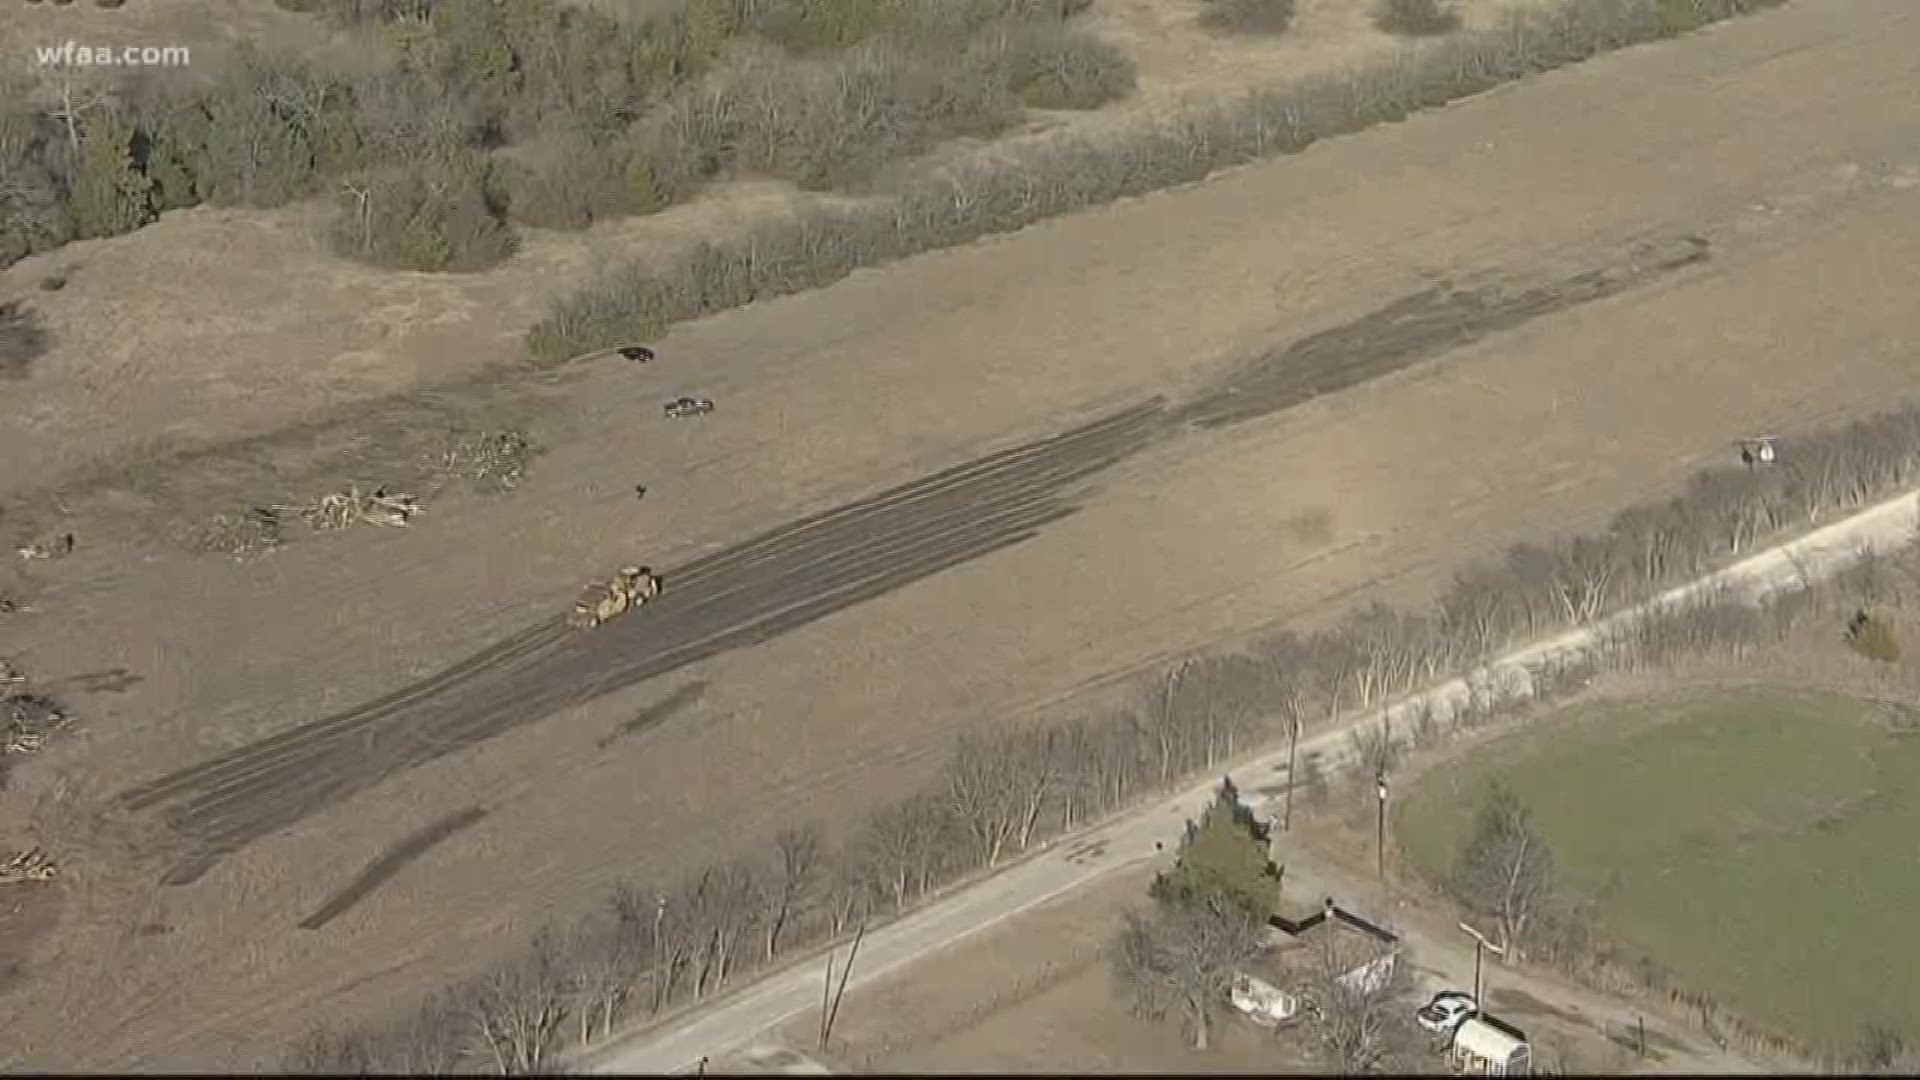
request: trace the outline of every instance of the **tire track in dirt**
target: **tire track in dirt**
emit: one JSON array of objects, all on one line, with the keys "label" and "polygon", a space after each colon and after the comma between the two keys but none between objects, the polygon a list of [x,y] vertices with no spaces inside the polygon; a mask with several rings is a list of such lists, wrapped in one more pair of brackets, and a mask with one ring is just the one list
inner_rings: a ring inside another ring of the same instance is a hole
[{"label": "tire track in dirt", "polygon": [[130,790],[119,799],[128,810],[154,810],[195,852],[165,875],[169,885],[194,881],[223,856],[418,765],[518,726],[732,649],[754,644],[976,557],[1030,539],[1046,524],[1074,513],[1073,487],[1149,445],[1164,428],[1165,400],[1156,398],[1067,432],[978,459],[856,503],[812,516],[669,572],[666,591],[649,605],[590,634],[569,634],[560,619],[547,620],[412,686],[344,714],[307,724]]},{"label": "tire track in dirt", "polygon": [[1398,371],[1533,320],[1631,290],[1710,257],[1706,240],[1689,238],[1641,248],[1592,269],[1551,277],[1545,286],[1430,289],[1258,357],[1177,410],[1159,396],[1068,431],[987,455],[852,503],[808,516],[667,572],[666,591],[644,608],[585,635],[571,633],[556,615],[419,682],[347,712],[300,726],[136,787],[119,797],[127,810],[156,810],[193,853],[164,876],[167,884],[189,884],[224,856],[406,771],[509,730],[727,651],[748,647],[977,557],[1029,540],[1046,525],[1074,513],[1073,488],[1185,426],[1214,429],[1269,415]]},{"label": "tire track in dirt", "polygon": [[1692,236],[1628,253],[1599,268],[1572,273],[1542,285],[1509,289],[1498,284],[1463,289],[1446,282],[1391,303],[1369,316],[1300,338],[1243,366],[1217,388],[1181,409],[1182,419],[1199,428],[1221,428],[1266,416],[1395,372],[1546,316],[1628,292],[1710,258],[1709,240]]}]

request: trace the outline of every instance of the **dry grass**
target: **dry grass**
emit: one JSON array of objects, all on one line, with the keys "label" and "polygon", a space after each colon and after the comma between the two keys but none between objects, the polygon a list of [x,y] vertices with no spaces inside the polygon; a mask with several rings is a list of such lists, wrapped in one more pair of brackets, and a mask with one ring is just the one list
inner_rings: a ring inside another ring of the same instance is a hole
[{"label": "dry grass", "polygon": [[1461,19],[1457,10],[1446,0],[1378,0],[1373,15],[1375,25],[1384,32],[1411,37],[1437,36],[1453,32],[1460,27]]},{"label": "dry grass", "polygon": [[1290,28],[1294,20],[1296,4],[1295,0],[1203,0],[1198,23],[1207,30],[1254,34],[1282,34]]},{"label": "dry grass", "polygon": [[0,379],[22,380],[30,373],[33,362],[47,351],[51,343],[50,335],[42,326],[37,312],[20,301],[0,302]]},{"label": "dry grass", "polygon": [[908,172],[888,199],[853,207],[820,207],[759,228],[742,240],[702,244],[662,269],[643,261],[619,268],[559,302],[527,335],[531,351],[548,362],[655,336],[674,323],[839,281],[858,269],[1020,228],[1041,220],[1203,178],[1219,169],[1302,149],[1320,140],[1350,133],[1616,48],[1672,36],[1779,0],[1571,0],[1553,9],[1516,13],[1504,27],[1455,36],[1428,49],[1402,51],[1349,74],[1320,77],[1105,139],[1034,143],[1005,158],[961,168]]}]

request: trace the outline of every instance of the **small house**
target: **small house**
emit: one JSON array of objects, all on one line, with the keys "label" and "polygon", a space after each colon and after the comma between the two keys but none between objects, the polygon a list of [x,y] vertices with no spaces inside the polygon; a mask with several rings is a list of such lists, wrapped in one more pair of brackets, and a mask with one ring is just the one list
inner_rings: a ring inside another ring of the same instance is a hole
[{"label": "small house", "polygon": [[1236,972],[1229,996],[1234,1007],[1260,1026],[1274,1027],[1298,1017],[1306,1003],[1300,988],[1314,957],[1307,949],[1325,935],[1356,935],[1364,942],[1371,957],[1340,976],[1340,981],[1361,992],[1373,992],[1390,984],[1398,954],[1398,938],[1394,934],[1346,910],[1329,898],[1310,914],[1297,920],[1276,914],[1269,917],[1263,954]]}]

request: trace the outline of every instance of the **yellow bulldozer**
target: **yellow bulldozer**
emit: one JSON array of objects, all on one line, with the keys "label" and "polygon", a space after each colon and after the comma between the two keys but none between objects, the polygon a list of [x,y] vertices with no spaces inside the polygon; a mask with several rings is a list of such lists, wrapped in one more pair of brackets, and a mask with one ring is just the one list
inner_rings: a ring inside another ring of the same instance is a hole
[{"label": "yellow bulldozer", "polygon": [[659,594],[661,587],[660,579],[648,566],[631,566],[623,568],[610,579],[589,583],[574,604],[568,620],[575,629],[592,629],[634,607],[639,607]]}]

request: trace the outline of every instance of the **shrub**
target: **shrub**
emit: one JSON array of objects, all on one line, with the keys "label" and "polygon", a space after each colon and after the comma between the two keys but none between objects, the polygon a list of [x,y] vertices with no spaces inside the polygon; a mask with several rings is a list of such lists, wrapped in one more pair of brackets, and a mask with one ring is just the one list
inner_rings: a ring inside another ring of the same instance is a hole
[{"label": "shrub", "polygon": [[1132,93],[1137,83],[1137,70],[1130,57],[1086,30],[1052,24],[1024,26],[1013,32],[996,35],[1000,69],[1005,72],[1005,86],[1030,107],[1048,109],[1094,109]]},{"label": "shrub", "polygon": [[403,165],[384,167],[348,185],[329,235],[337,253],[381,267],[406,270],[468,272],[492,268],[515,250],[515,237],[501,217],[498,198],[489,189],[488,165],[477,154],[440,154]]},{"label": "shrub", "polygon": [[516,161],[505,166],[505,184],[508,214],[513,221],[533,227],[565,230],[585,228],[627,201],[622,198],[627,180],[625,163],[618,150],[577,135],[566,135],[534,151],[531,160]]},{"label": "shrub", "polygon": [[180,117],[170,136],[184,157],[198,162],[195,185],[201,195],[217,206],[277,207],[314,189],[318,166],[314,136],[319,133],[321,117],[303,107],[314,104],[314,98],[301,92],[300,61],[249,52],[212,89],[202,102],[203,118]]},{"label": "shrub", "polygon": [[0,77],[0,176],[6,179],[0,183],[0,268],[34,253],[56,247],[68,240],[71,230],[66,214],[66,204],[58,170],[63,169],[67,148],[55,134],[47,114],[36,106],[26,79]]},{"label": "shrub", "polygon": [[1295,0],[1203,0],[1199,21],[1201,26],[1210,30],[1258,34],[1281,34],[1290,28],[1295,12]]},{"label": "shrub", "polygon": [[50,337],[42,326],[37,312],[18,301],[0,302],[0,378],[13,379],[22,378],[29,372],[32,362],[45,353],[50,345]]},{"label": "shrub", "polygon": [[1375,27],[1385,32],[1407,36],[1435,36],[1452,32],[1460,26],[1460,15],[1451,5],[1440,0],[1378,0],[1373,13]]},{"label": "shrub", "polygon": [[1849,643],[1858,654],[1868,659],[1885,663],[1895,663],[1901,655],[1897,636],[1891,624],[1881,617],[1863,610],[1858,612],[1847,628],[1847,638]]},{"label": "shrub", "polygon": [[151,203],[152,180],[136,166],[134,155],[135,129],[123,118],[111,112],[99,112],[82,122],[71,188],[67,200],[67,215],[76,238],[85,239],[112,236],[129,232],[151,221],[156,216]]},{"label": "shrub", "polygon": [[750,27],[756,33],[794,52],[803,53],[845,49],[869,40],[886,31],[899,28],[908,22],[914,0],[774,0],[764,4],[751,20]]}]

